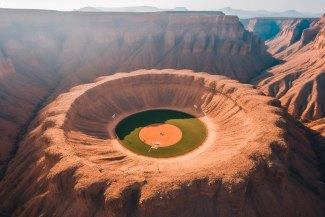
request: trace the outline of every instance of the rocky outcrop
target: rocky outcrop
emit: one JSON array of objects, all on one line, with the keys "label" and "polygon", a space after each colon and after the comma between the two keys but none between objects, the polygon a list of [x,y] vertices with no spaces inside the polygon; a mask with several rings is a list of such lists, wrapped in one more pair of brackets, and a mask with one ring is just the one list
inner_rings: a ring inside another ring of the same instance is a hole
[{"label": "rocky outcrop", "polygon": [[[11,216],[111,216],[258,216],[273,217],[282,215],[289,216],[323,216],[325,210],[324,193],[320,180],[320,174],[316,168],[316,159],[304,130],[281,109],[278,101],[261,93],[250,85],[244,85],[225,77],[187,71],[165,70],[161,71],[152,70],[117,74],[99,79],[95,82],[76,87],[69,92],[61,95],[47,106],[34,121],[21,144],[17,156],[10,165],[5,178],[0,184],[0,197],[5,199],[0,204],[0,214]],[[191,113],[205,123],[208,130],[208,137],[203,145],[189,154],[175,158],[164,160],[135,155],[121,147],[112,133],[116,124],[125,116],[141,110],[166,107]],[[198,110],[193,110],[193,102],[200,106]],[[111,114],[116,112],[116,119],[112,120]]]},{"label": "rocky outcrop", "polygon": [[[277,49],[275,48],[281,46],[286,49],[284,49],[281,51],[277,52],[275,56],[276,58],[280,58],[285,60],[293,56],[301,50],[307,45],[310,43],[318,44],[317,43],[316,35],[317,36],[319,37],[324,34],[320,33],[321,32],[325,23],[323,17],[321,20],[317,20],[311,23],[308,28],[303,30],[302,34],[300,39],[294,43],[290,43],[289,46],[283,45],[283,41],[276,39],[272,41],[266,43],[270,46],[269,52],[271,49]],[[321,47],[316,45],[315,49],[322,49]],[[276,45],[277,43],[278,41],[278,45]],[[271,47],[274,46],[273,48]]]},{"label": "rocky outcrop", "polygon": [[[309,43],[313,41],[318,33],[319,31],[319,29],[317,28],[309,28],[304,30],[301,38],[301,45],[304,46]],[[317,21],[316,24],[318,23]]]},{"label": "rocky outcrop", "polygon": [[[324,98],[325,90],[323,86],[325,79],[324,68],[316,69],[320,65],[315,66],[310,63],[315,60],[310,59],[305,65],[301,66],[300,65],[302,58],[319,58],[316,56],[309,56],[301,55],[288,63],[270,70],[270,77],[263,79],[259,84],[259,88],[268,95],[276,97],[280,99],[282,103],[294,117],[299,118],[303,121],[309,121],[324,117],[325,113],[325,105]],[[325,64],[322,61],[319,65]],[[307,67],[317,67],[315,68],[309,68]],[[293,66],[296,69],[292,69]]]},{"label": "rocky outcrop", "polygon": [[260,79],[256,83],[263,92],[268,95],[277,97],[281,102],[293,116],[301,120],[310,130],[308,137],[314,148],[315,152],[319,159],[319,165],[323,172],[325,178],[325,156],[324,152],[325,142],[324,124],[325,108],[325,49],[324,44],[325,40],[325,15],[322,19],[311,24],[310,28],[304,30],[301,39],[281,52],[276,55],[284,60],[284,63],[273,68],[264,73]]},{"label": "rocky outcrop", "polygon": [[226,16],[219,12],[174,12],[152,13],[96,13],[64,12],[29,10],[10,10],[0,9],[0,110],[0,127],[2,131],[1,138],[0,161],[8,158],[11,146],[17,138],[18,132],[26,130],[29,118],[36,112],[35,107],[52,93],[56,96],[77,84],[91,81],[99,76],[112,74],[121,71],[127,72],[138,69],[164,68],[191,69],[198,71],[204,71],[214,74],[223,74],[245,82],[273,63],[273,58],[266,52],[263,42],[257,37],[246,31],[236,17]]},{"label": "rocky outcrop", "polygon": [[324,52],[325,48],[325,13],[321,20],[313,25],[311,29],[312,30],[316,32],[318,31],[318,33],[315,38],[314,47],[316,49],[323,50]]},{"label": "rocky outcrop", "polygon": [[[258,38],[244,30],[237,17],[229,16],[209,17],[203,18],[192,16],[171,16],[170,18],[165,37],[165,48],[168,54],[164,58],[157,66],[160,68],[176,68],[189,68],[196,70],[203,70],[208,72],[212,71],[219,74],[220,71],[227,71],[226,75],[241,81],[247,81],[249,78],[245,72],[248,62],[245,61],[250,59],[250,68],[260,68],[260,63],[264,64],[265,58],[268,54],[264,53],[265,49],[263,42]],[[256,55],[258,53],[261,55]],[[238,67],[240,65],[243,67]]]},{"label": "rocky outcrop", "polygon": [[325,89],[324,85],[325,81],[325,49],[324,45],[325,33],[324,17],[319,21],[311,26],[310,31],[317,31],[315,39],[294,53],[288,56],[284,59],[286,62],[273,68],[263,75],[268,78],[262,78],[258,83],[259,88],[264,91],[267,95],[274,96],[280,99],[283,106],[287,108],[290,113],[301,120],[306,121],[316,120],[325,116]]}]

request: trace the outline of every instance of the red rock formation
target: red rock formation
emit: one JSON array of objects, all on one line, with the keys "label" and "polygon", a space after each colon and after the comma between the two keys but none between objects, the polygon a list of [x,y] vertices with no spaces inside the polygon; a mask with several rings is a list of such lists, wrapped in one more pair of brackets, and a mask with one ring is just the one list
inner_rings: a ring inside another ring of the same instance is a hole
[{"label": "red rock formation", "polygon": [[310,128],[309,138],[320,161],[319,165],[325,178],[325,133],[324,129],[325,105],[325,45],[325,14],[322,19],[312,24],[310,28],[304,30],[301,39],[275,56],[283,58],[284,63],[273,68],[264,74],[264,78],[259,78],[258,86],[262,91],[268,95],[277,97],[293,116],[302,120],[306,126]]},{"label": "red rock formation", "polygon": [[315,31],[319,30],[318,34],[316,36],[314,44],[315,49],[325,50],[325,13],[321,20],[313,25],[312,28]]},{"label": "red rock formation", "polygon": [[107,75],[120,71],[129,71],[145,68],[168,68],[202,70],[212,73],[224,74],[242,81],[248,80],[273,63],[273,58],[266,52],[263,42],[245,30],[236,17],[228,17],[219,12],[125,13],[91,13],[43,11],[31,10],[9,10],[1,9],[0,18],[0,109],[0,127],[5,133],[1,134],[1,152],[0,160],[8,159],[10,147],[16,139],[19,131],[24,131],[29,118],[35,110],[35,106],[41,102],[52,93],[56,95],[77,84],[91,81],[100,75]]},{"label": "red rock formation", "polygon": [[325,89],[324,85],[325,81],[325,48],[324,44],[325,38],[325,16],[319,21],[312,26],[312,30],[318,32],[314,40],[293,54],[288,56],[284,59],[286,62],[271,69],[265,74],[266,78],[259,82],[258,86],[268,95],[279,98],[283,106],[287,108],[292,115],[305,121],[318,119],[325,116]]},{"label": "red rock formation", "polygon": [[[320,175],[316,168],[316,159],[303,129],[282,110],[278,101],[261,93],[250,85],[241,84],[225,77],[187,71],[164,70],[160,71],[152,70],[118,74],[101,78],[94,83],[87,84],[73,88],[70,92],[62,94],[45,108],[34,121],[20,146],[19,152],[10,165],[5,178],[0,184],[0,198],[6,198],[0,204],[0,213],[10,216],[112,216],[252,216],[274,217],[283,215],[288,217],[303,216],[323,216],[325,209],[324,199],[325,193],[320,181]],[[201,147],[188,155],[166,160],[143,157],[132,153],[122,148],[112,136],[112,131],[120,119],[131,113],[145,109],[163,107],[177,109],[192,113],[206,123],[208,134],[207,140]],[[193,100],[201,107],[198,111],[193,111]],[[111,120],[111,114],[116,112],[119,120]],[[202,116],[203,112],[207,112],[208,116]]]},{"label": "red rock formation", "polygon": [[[305,46],[314,41],[317,35],[323,35],[319,33],[323,27],[324,25],[324,21],[322,18],[321,20],[317,20],[310,24],[309,28],[303,30],[302,34],[300,39],[294,43],[288,44],[290,46],[284,46],[282,45],[284,49],[283,50],[276,53],[275,57],[278,58],[283,59],[287,59],[295,54],[301,50]],[[274,42],[268,42],[268,45],[271,47],[275,45],[276,45],[276,41],[278,41],[278,45],[276,46],[281,46],[282,42],[276,39],[275,38]]]}]

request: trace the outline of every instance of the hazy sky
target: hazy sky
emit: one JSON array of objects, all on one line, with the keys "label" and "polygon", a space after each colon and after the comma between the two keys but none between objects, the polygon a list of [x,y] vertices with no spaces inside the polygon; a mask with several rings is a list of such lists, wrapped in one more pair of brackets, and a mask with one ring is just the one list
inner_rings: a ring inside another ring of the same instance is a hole
[{"label": "hazy sky", "polygon": [[162,8],[173,8],[179,6],[183,6],[193,10],[216,10],[225,7],[232,7],[238,9],[252,10],[263,9],[274,11],[282,11],[292,9],[304,12],[325,12],[325,0],[244,0],[173,0],[50,0],[0,0],[0,7],[13,8],[30,8],[43,9],[66,10],[76,9],[87,6],[110,7],[140,6],[154,6]]}]

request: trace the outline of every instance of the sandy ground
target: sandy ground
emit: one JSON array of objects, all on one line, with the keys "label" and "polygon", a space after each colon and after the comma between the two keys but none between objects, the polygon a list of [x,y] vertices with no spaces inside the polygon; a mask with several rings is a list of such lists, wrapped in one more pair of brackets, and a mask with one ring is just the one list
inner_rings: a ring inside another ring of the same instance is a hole
[{"label": "sandy ground", "polygon": [[169,124],[152,124],[141,129],[139,133],[139,138],[145,143],[151,146],[154,146],[154,143],[159,143],[159,147],[165,147],[173,145],[180,141],[182,137],[182,131],[177,127],[173,125]]}]

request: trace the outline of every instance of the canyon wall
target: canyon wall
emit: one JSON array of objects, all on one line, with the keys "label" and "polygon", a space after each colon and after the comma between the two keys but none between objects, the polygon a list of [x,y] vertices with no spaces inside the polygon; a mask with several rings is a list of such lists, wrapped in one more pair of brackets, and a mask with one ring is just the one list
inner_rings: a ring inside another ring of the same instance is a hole
[{"label": "canyon wall", "polygon": [[268,51],[275,55],[281,52],[289,47],[299,41],[303,41],[303,45],[313,40],[315,35],[311,32],[304,31],[307,29],[320,19],[314,18],[256,18],[252,19],[247,19],[241,20],[247,30],[259,36],[266,41],[266,45],[268,46]]},{"label": "canyon wall", "polygon": [[[325,48],[324,44],[325,40],[325,15],[322,19],[314,23],[310,28],[305,31],[310,32],[316,32],[313,40],[298,49],[293,53],[288,54],[283,59],[285,62],[272,68],[262,75],[258,87],[260,88],[268,95],[276,97],[280,99],[283,106],[287,108],[292,115],[305,121],[315,120],[325,116],[325,90],[324,86],[325,80]],[[300,40],[291,46],[301,45],[303,38]],[[287,50],[291,50],[290,46]]]},{"label": "canyon wall", "polygon": [[324,126],[325,122],[325,60],[325,14],[318,22],[314,22],[309,28],[303,31],[301,39],[278,54],[278,56],[285,62],[268,70],[257,79],[255,83],[265,94],[276,97],[280,100],[283,106],[295,117],[301,120],[305,125],[311,129],[310,135],[310,139],[320,160],[320,166],[323,171],[323,175],[325,178],[325,130]]},{"label": "canyon wall", "polygon": [[188,69],[226,75],[244,82],[255,76],[264,69],[273,64],[273,59],[266,51],[264,44],[259,38],[244,30],[237,17],[226,16],[219,12],[173,12],[151,13],[97,13],[65,12],[30,10],[14,10],[0,9],[0,115],[1,143],[0,161],[5,161],[16,152],[12,145],[16,146],[26,130],[30,121],[40,108],[54,97],[47,99],[51,95],[55,96],[77,84],[89,82],[102,75],[109,75],[116,72],[123,71],[127,72],[137,69],[163,68]]}]

